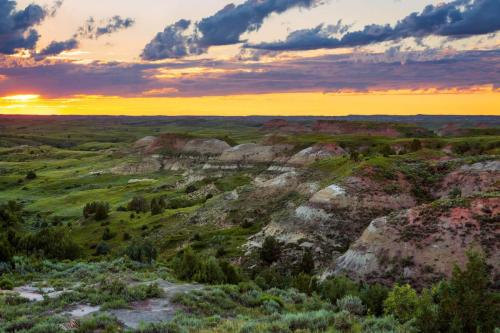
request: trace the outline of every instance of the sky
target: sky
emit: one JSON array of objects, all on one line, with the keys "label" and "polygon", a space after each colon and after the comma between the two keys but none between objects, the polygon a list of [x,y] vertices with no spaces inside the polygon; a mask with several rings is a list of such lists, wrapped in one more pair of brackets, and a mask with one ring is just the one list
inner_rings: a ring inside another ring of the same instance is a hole
[{"label": "sky", "polygon": [[129,0],[0,0],[0,114],[215,115],[337,115],[360,114],[500,114],[500,0],[457,0],[449,1],[413,0]]}]

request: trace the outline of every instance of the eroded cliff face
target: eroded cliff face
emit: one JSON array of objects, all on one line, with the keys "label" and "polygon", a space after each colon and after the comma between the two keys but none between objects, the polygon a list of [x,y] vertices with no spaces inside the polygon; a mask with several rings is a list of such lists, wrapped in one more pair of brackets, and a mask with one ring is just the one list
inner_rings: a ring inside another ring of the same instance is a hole
[{"label": "eroded cliff face", "polygon": [[[123,164],[111,169],[113,173],[130,174],[152,173],[163,170],[178,171],[182,178],[176,187],[180,189],[190,184],[206,180],[224,179],[236,174],[247,176],[250,182],[225,192],[215,187],[210,181],[190,195],[190,199],[213,197],[189,216],[189,223],[212,224],[220,228],[227,228],[239,225],[256,231],[243,246],[245,254],[239,260],[244,264],[255,264],[252,260],[267,236],[274,236],[283,246],[282,264],[298,262],[305,250],[313,252],[317,271],[323,275],[344,274],[361,280],[387,282],[406,281],[418,286],[426,285],[441,277],[450,275],[455,263],[462,264],[466,261],[466,250],[470,248],[483,251],[495,273],[499,275],[499,198],[494,194],[500,187],[500,161],[493,159],[477,162],[445,156],[430,155],[427,159],[407,158],[399,165],[393,162],[355,163],[347,157],[349,150],[332,143],[328,144],[320,143],[301,149],[285,143],[281,138],[267,137],[260,143],[239,144],[233,147],[221,140],[168,135],[157,137],[146,137],[135,143],[137,161]],[[340,160],[354,167],[340,176],[318,169],[317,162],[334,159]]]},{"label": "eroded cliff face", "polygon": [[498,237],[500,237],[500,197],[493,196],[451,200],[443,200],[398,212],[394,214],[374,219],[359,239],[355,241],[346,253],[339,257],[332,269],[327,271],[325,275],[336,274],[346,274],[354,278],[368,281],[391,282],[402,280],[416,285],[423,286],[444,276],[450,277],[455,263],[462,266],[467,262],[467,250],[476,250],[484,254],[488,263],[492,266],[494,276],[498,277],[500,257]]}]

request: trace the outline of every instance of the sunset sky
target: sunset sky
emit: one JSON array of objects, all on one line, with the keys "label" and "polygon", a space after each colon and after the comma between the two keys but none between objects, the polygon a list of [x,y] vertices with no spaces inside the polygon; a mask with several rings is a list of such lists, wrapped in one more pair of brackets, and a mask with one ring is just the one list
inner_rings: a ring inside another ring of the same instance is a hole
[{"label": "sunset sky", "polygon": [[500,114],[500,0],[465,0],[445,1],[419,0],[249,0],[235,1],[213,0],[34,0],[0,0],[0,114],[97,114],[158,115],[332,115],[365,114]]}]

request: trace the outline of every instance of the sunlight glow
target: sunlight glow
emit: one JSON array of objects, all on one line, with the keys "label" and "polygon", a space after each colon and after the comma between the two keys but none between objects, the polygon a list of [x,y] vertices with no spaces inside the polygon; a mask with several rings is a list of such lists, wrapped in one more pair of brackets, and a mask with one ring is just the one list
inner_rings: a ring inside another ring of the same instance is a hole
[{"label": "sunlight glow", "polygon": [[14,95],[2,97],[3,100],[11,101],[16,102],[27,102],[39,99],[40,97],[40,95],[32,94],[21,94],[19,95]]}]

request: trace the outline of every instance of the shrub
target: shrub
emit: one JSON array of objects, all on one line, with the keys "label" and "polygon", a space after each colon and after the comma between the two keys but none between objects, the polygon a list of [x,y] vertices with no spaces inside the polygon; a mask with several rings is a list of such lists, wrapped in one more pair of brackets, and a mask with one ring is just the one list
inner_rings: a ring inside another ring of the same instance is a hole
[{"label": "shrub", "polygon": [[0,278],[0,289],[7,290],[11,290],[15,287],[14,286],[13,282],[9,279],[5,277],[4,276],[1,280]]},{"label": "shrub", "polygon": [[338,308],[342,311],[347,311],[352,314],[358,315],[362,315],[365,311],[365,308],[361,300],[358,296],[347,295],[342,298],[338,300],[337,301],[336,303]]},{"label": "shrub", "polygon": [[151,211],[151,215],[157,215],[163,213],[165,207],[165,203],[162,198],[151,199],[150,209]]},{"label": "shrub", "polygon": [[149,210],[150,206],[145,198],[141,196],[136,196],[128,203],[127,208],[130,211],[134,211],[137,213],[146,212]]},{"label": "shrub", "polygon": [[157,257],[157,251],[153,244],[149,241],[135,241],[129,245],[125,251],[125,254],[132,260],[143,263],[151,264]]},{"label": "shrub", "polygon": [[437,289],[437,296],[439,307],[439,322],[441,331],[466,332],[492,332],[494,328],[500,326],[498,314],[500,311],[500,303],[496,295],[488,291],[489,287],[489,277],[488,268],[484,258],[477,253],[473,252],[468,252],[468,263],[463,271],[456,265],[453,271],[452,277],[449,282],[442,282]]},{"label": "shrub", "polygon": [[87,219],[93,217],[96,221],[100,221],[106,219],[109,215],[109,204],[106,202],[93,202],[85,205],[83,209],[83,216]]},{"label": "shrub", "polygon": [[360,297],[362,301],[367,307],[369,313],[380,317],[383,313],[384,307],[384,302],[387,297],[389,290],[385,287],[379,284],[374,284],[370,285],[365,285],[360,293]]},{"label": "shrub", "polygon": [[315,291],[317,287],[317,283],[315,278],[312,276],[303,272],[302,272],[297,275],[293,277],[292,281],[291,286],[299,291],[310,295],[311,294]]},{"label": "shrub", "polygon": [[28,180],[32,180],[37,178],[37,176],[35,172],[33,171],[28,171],[26,174],[26,179]]},{"label": "shrub", "polygon": [[209,257],[208,259],[200,264],[198,270],[193,277],[194,280],[203,283],[217,284],[221,284],[225,282],[225,276],[216,258],[214,257]]},{"label": "shrub", "polygon": [[108,228],[105,228],[103,232],[102,239],[103,240],[105,241],[114,238],[115,234],[111,232],[112,231]]},{"label": "shrub", "polygon": [[268,264],[270,264],[276,261],[280,258],[281,254],[281,246],[277,239],[271,236],[267,236],[269,237],[266,237],[263,243],[262,247],[260,251],[260,256],[261,260]]},{"label": "shrub", "polygon": [[315,267],[314,258],[312,253],[310,250],[306,250],[303,255],[299,266],[299,271],[304,273],[311,274],[313,271]]},{"label": "shrub", "polygon": [[81,248],[71,238],[67,231],[64,227],[53,227],[49,228],[45,228],[36,233],[24,235],[20,242],[19,246],[28,254],[37,254],[43,257],[54,259],[70,259],[72,260],[78,258],[81,254]]},{"label": "shrub", "polygon": [[402,323],[406,322],[412,319],[415,312],[417,308],[418,302],[418,297],[416,292],[411,286],[407,284],[402,286],[396,284],[393,288],[389,293],[387,298],[384,302],[384,310],[387,315],[392,315]]},{"label": "shrub", "polygon": [[110,247],[107,243],[103,242],[101,242],[96,246],[95,251],[95,255],[107,255],[110,251]]},{"label": "shrub", "polygon": [[347,295],[359,295],[359,287],[357,283],[344,276],[336,276],[326,280],[320,285],[319,290],[319,294],[325,299],[329,300],[334,305],[338,300]]}]

